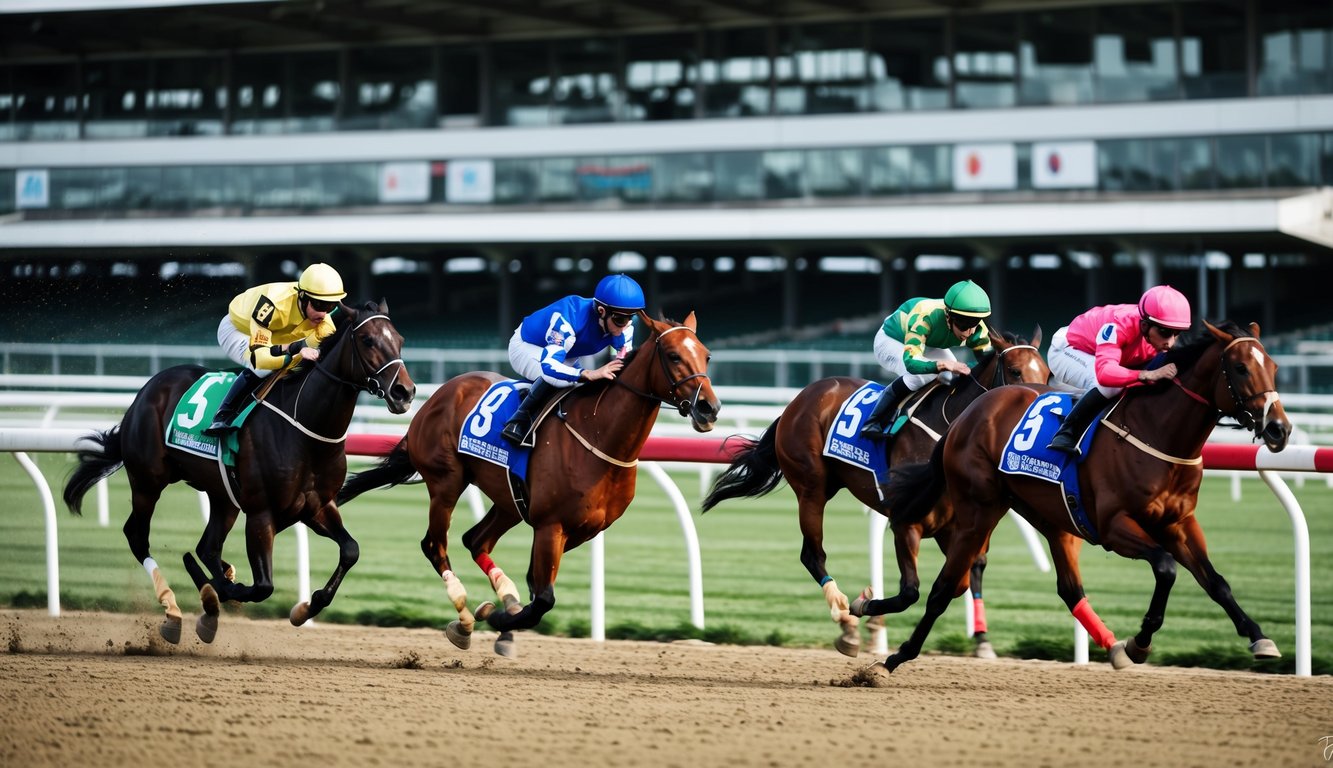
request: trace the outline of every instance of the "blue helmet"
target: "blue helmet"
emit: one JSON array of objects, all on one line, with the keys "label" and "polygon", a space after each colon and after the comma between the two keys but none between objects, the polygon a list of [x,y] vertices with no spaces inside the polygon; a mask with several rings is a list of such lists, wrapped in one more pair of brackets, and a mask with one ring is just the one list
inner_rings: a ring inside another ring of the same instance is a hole
[{"label": "blue helmet", "polygon": [[611,309],[629,312],[640,310],[644,308],[646,304],[643,290],[636,281],[624,274],[618,274],[605,277],[598,284],[594,293],[594,299]]}]

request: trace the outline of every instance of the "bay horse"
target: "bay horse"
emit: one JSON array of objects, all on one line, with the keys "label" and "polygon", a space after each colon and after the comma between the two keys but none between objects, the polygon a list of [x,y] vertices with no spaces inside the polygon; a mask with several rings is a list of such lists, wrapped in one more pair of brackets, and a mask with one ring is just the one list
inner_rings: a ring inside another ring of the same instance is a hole
[{"label": "bay horse", "polygon": [[[1201,452],[1220,415],[1232,416],[1273,452],[1283,450],[1292,430],[1275,386],[1277,365],[1261,345],[1257,323],[1245,329],[1228,320],[1216,326],[1206,322],[1198,338],[1183,340],[1165,354],[1164,364],[1176,364],[1177,376],[1169,382],[1127,389],[1102,421],[1077,472],[1088,526],[1067,510],[1060,484],[1001,471],[1001,456],[1013,434],[1015,445],[1039,433],[1042,409],[1025,416],[1033,402],[1056,395],[1048,389],[1025,386],[1000,388],[978,398],[960,417],[926,463],[902,469],[890,483],[889,503],[906,522],[927,516],[942,497],[953,506],[955,532],[946,551],[946,559],[928,595],[924,614],[909,638],[883,664],[890,672],[918,655],[933,624],[966,586],[967,566],[983,548],[1004,511],[1012,506],[1047,538],[1056,572],[1058,594],[1118,670],[1147,661],[1153,635],[1162,625],[1178,562],[1185,567],[1212,599],[1222,607],[1256,658],[1279,657],[1278,648],[1238,605],[1226,580],[1213,568],[1195,511],[1203,471]],[[1119,642],[1091,608],[1083,589],[1078,563],[1083,534],[1091,530],[1090,540],[1124,557],[1148,561],[1155,578],[1154,590],[1138,634]]]},{"label": "bay horse", "polygon": [[[469,648],[475,621],[479,618],[501,633],[494,648],[500,655],[514,656],[512,630],[532,628],[556,605],[554,587],[562,554],[594,538],[620,518],[635,495],[638,457],[664,403],[677,409],[701,433],[713,429],[720,405],[707,372],[710,352],[698,338],[693,312],[682,323],[651,319],[643,310],[637,314],[647,328],[646,341],[626,357],[626,363],[615,379],[594,381],[570,389],[560,402],[560,418],[547,418],[539,425],[528,468],[529,490],[525,515],[509,484],[508,468],[458,451],[465,419],[493,384],[507,380],[500,374],[482,371],[460,374],[441,386],[414,417],[405,436],[377,466],[348,478],[337,498],[342,504],[371,489],[403,483],[418,472],[429,489],[428,526],[420,547],[441,579],[458,618],[447,625],[445,634],[458,648]],[[471,483],[493,502],[482,519],[464,534],[461,541],[489,581],[505,610],[485,601],[474,614],[468,607],[466,589],[451,563],[448,546],[450,524],[457,500]],[[524,520],[534,529],[527,580],[531,603],[521,604],[514,583],[489,557],[500,537]]]},{"label": "bay horse", "polygon": [[[920,593],[917,558],[922,537],[934,537],[943,551],[950,540],[950,516],[946,508],[910,524],[900,524],[881,500],[873,473],[822,454],[825,437],[838,419],[843,402],[868,382],[860,378],[830,377],[806,385],[758,440],[742,438],[741,447],[729,467],[715,480],[701,507],[704,513],[726,499],[764,496],[785,479],[797,497],[799,522],[804,541],[800,557],[808,572],[822,587],[832,618],[843,630],[834,646],[843,654],[856,657],[860,644],[857,616],[849,614],[849,601],[828,573],[823,542],[823,521],[827,503],[844,487],[861,503],[892,518],[895,553],[900,574],[899,593],[888,600],[896,613],[915,603]],[[1037,326],[1030,341],[991,329],[992,352],[981,357],[968,376],[959,377],[952,388],[938,383],[908,397],[904,404],[913,416],[894,437],[889,456],[890,467],[925,461],[935,444],[967,405],[991,388],[1009,383],[1048,383],[1051,372],[1039,351],[1042,330]],[[971,587],[977,603],[974,626],[975,654],[983,658],[995,658],[987,636],[981,593],[986,556],[979,552],[971,569]],[[860,430],[860,422],[847,426],[850,435]],[[871,597],[867,589],[860,602]]]},{"label": "bay horse", "polygon": [[[208,495],[211,513],[195,551],[210,575],[206,576],[188,551],[184,563],[200,594],[203,609],[195,628],[204,643],[214,640],[221,601],[260,602],[272,594],[272,550],[275,534],[299,522],[338,544],[340,560],[325,586],[290,611],[290,622],[299,626],[327,606],[359,554],[358,545],[345,528],[334,498],[346,475],[345,437],[360,393],[366,390],[384,400],[390,413],[407,412],[417,389],[400,356],[403,339],[388,316],[387,304],[369,302],[359,309],[341,303],[334,314],[335,332],[321,342],[319,360],[284,373],[241,426],[238,437],[234,494],[222,472],[221,461],[168,447],[164,439],[178,402],[209,369],[195,364],[167,368],[147,380],[117,426],[90,435],[99,448],[78,452],[78,463],[64,487],[63,499],[73,513],[81,514],[82,498],[92,486],[124,466],[130,483],[132,508],[123,529],[133,555],[148,573],[166,615],[159,633],[171,643],[180,642],[181,613],[174,594],[149,550],[151,517],[165,487],[180,480]],[[223,544],[242,509],[246,514],[246,547],[254,583],[249,585],[233,582],[234,569],[222,559]]]}]

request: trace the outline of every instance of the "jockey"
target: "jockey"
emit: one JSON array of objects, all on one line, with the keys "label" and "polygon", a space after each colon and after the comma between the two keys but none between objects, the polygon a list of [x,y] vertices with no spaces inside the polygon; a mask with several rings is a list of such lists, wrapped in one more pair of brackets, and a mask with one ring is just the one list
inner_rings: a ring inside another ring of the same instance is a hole
[{"label": "jockey", "polygon": [[[533,419],[557,389],[600,379],[614,379],[624,364],[623,358],[632,350],[634,313],[645,308],[644,292],[637,282],[623,274],[605,276],[598,284],[591,299],[574,295],[568,296],[527,316],[515,330],[510,340],[508,350],[511,364],[520,376],[533,382],[530,391],[502,432],[502,438],[523,446],[532,426]],[[578,358],[598,353],[609,347],[615,350],[612,359],[600,368],[585,370],[578,365]]]},{"label": "jockey", "polygon": [[970,366],[956,359],[949,347],[965,345],[978,355],[992,351],[988,328],[983,320],[991,315],[990,300],[985,290],[970,280],[957,282],[948,289],[943,299],[911,298],[885,319],[875,336],[873,348],[877,359],[884,368],[899,376],[883,393],[875,409],[861,430],[861,436],[872,439],[884,439],[895,407],[911,392],[918,390],[946,371],[964,375],[970,373]]},{"label": "jockey", "polygon": [[336,330],[330,315],[346,295],[342,279],[336,270],[327,264],[315,263],[305,269],[296,283],[280,282],[258,285],[236,296],[229,305],[229,312],[218,325],[218,342],[228,357],[243,367],[225,396],[212,424],[203,432],[207,435],[219,436],[235,428],[231,424],[246,397],[250,395],[262,379],[296,361],[316,361],[319,356],[318,343]]},{"label": "jockey", "polygon": [[1089,309],[1053,335],[1048,355],[1051,371],[1056,379],[1075,389],[1085,391],[1047,448],[1073,455],[1080,455],[1078,441],[1093,417],[1128,385],[1174,378],[1178,371],[1173,363],[1151,370],[1144,370],[1150,361],[1173,346],[1182,332],[1191,327],[1191,307],[1185,296],[1171,286],[1159,285],[1148,289],[1137,304],[1106,305]]}]

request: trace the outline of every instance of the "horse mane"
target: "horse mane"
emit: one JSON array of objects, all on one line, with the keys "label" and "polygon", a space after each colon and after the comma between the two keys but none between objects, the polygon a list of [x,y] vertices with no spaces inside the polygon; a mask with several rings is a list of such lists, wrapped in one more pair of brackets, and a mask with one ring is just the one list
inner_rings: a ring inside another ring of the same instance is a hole
[{"label": "horse mane", "polygon": [[[574,392],[581,392],[589,395],[599,393],[608,387],[614,384],[613,380],[602,379],[578,385]],[[629,366],[639,354],[644,347],[636,346],[623,358],[625,367]],[[684,325],[681,322],[662,316],[659,320],[673,327]]]},{"label": "horse mane", "polygon": [[[331,351],[360,319],[360,313],[367,310],[378,311],[378,306],[373,302],[368,301],[360,308],[345,304],[339,305],[343,311],[333,313],[335,331],[320,341],[319,349],[323,352]],[[299,364],[289,370],[284,379],[290,381],[301,380],[318,366],[325,364],[326,360],[331,359],[322,355],[313,365]]]},{"label": "horse mane", "polygon": [[[1195,364],[1206,350],[1210,348],[1217,342],[1217,338],[1205,328],[1204,330],[1183,339],[1164,354],[1163,364],[1175,363],[1180,370],[1188,369]],[[1253,337],[1250,333],[1231,320],[1225,320],[1215,325],[1218,329],[1235,337]]]}]

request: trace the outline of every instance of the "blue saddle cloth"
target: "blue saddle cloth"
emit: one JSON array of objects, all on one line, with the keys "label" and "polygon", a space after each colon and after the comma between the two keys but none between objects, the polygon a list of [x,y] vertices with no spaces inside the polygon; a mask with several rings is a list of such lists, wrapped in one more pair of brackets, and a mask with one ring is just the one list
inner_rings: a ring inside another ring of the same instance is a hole
[{"label": "blue saddle cloth", "polygon": [[1100,419],[1095,419],[1080,441],[1081,456],[1075,457],[1045,448],[1072,409],[1073,397],[1070,393],[1052,392],[1040,396],[1031,404],[1011,433],[1001,456],[998,469],[1006,474],[1026,476],[1055,483],[1061,487],[1061,495],[1072,523],[1082,537],[1094,544],[1098,542],[1098,534],[1083,504],[1079,484],[1077,468],[1088,451],[1092,439],[1100,425]]},{"label": "blue saddle cloth", "polygon": [[530,387],[530,383],[520,380],[508,380],[492,385],[468,413],[461,425],[458,446],[459,453],[466,454],[506,468],[520,480],[526,483],[531,448],[517,447],[500,437],[504,426],[517,410],[523,395]]},{"label": "blue saddle cloth", "polygon": [[864,469],[873,473],[880,485],[888,481],[887,440],[868,440],[860,436],[861,427],[872,411],[885,387],[875,382],[868,382],[849,396],[840,407],[838,414],[825,438],[823,455]]}]

